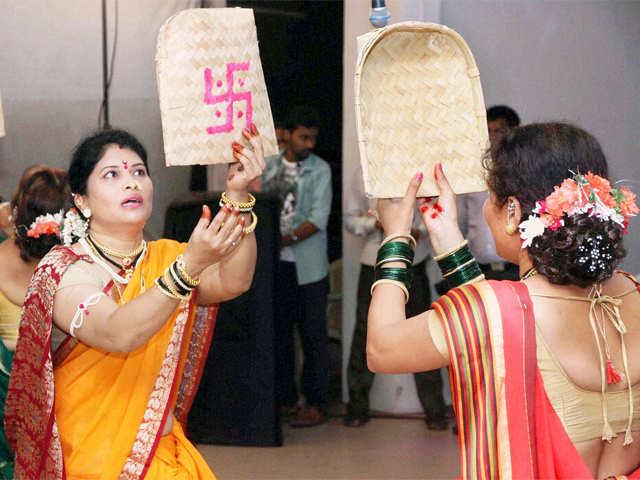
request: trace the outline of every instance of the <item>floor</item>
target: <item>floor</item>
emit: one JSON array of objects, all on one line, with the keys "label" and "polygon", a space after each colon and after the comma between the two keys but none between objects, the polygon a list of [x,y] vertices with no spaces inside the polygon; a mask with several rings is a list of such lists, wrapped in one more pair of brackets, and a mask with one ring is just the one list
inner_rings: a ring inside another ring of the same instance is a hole
[{"label": "floor", "polygon": [[341,415],[335,415],[324,425],[303,429],[294,429],[287,425],[283,427],[284,447],[240,447],[213,445],[197,445],[200,451],[211,467],[218,479],[259,480],[265,479],[292,480],[332,479],[448,479],[457,478],[459,469],[457,438],[451,431],[432,431],[427,429],[423,419],[374,418],[367,424],[359,428],[343,427]]}]

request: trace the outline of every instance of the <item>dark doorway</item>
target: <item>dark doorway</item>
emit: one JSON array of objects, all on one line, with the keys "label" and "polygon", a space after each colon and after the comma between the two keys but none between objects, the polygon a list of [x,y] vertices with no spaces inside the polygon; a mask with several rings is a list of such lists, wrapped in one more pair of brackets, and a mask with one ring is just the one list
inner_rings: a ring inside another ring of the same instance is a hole
[{"label": "dark doorway", "polygon": [[274,120],[281,121],[291,106],[305,104],[313,106],[321,115],[323,122],[315,153],[326,160],[332,167],[333,189],[332,213],[329,221],[328,231],[329,243],[329,261],[342,257],[341,243],[342,221],[341,215],[342,141],[342,77],[343,37],[343,0],[290,1],[268,0],[227,0],[228,7],[253,8],[255,16],[261,59]]}]

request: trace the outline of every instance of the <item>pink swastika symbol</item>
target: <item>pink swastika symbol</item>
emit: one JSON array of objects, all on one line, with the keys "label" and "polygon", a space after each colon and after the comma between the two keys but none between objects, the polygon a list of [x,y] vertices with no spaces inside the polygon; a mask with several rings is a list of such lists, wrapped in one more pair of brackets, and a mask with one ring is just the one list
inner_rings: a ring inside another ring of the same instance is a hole
[{"label": "pink swastika symbol", "polygon": [[[219,95],[212,95],[213,79],[211,69],[207,67],[204,71],[205,90],[204,101],[207,104],[215,104],[223,102],[227,102],[226,113],[226,121],[223,125],[207,127],[206,131],[210,134],[229,132],[233,130],[234,102],[246,101],[246,127],[249,128],[252,122],[252,99],[251,92],[233,92],[234,74],[235,71],[245,71],[249,70],[250,62],[242,62],[240,63],[231,63],[227,64],[226,82],[227,86],[227,91]],[[239,85],[243,86],[244,82],[241,80]],[[220,86],[222,82],[218,81],[216,85]],[[239,111],[238,118],[242,116]]]}]

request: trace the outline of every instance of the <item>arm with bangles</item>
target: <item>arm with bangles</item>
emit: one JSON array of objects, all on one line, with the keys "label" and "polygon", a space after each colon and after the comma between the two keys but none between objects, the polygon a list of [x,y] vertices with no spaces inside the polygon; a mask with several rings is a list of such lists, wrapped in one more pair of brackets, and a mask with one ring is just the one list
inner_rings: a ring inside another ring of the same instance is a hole
[{"label": "arm with bangles", "polygon": [[[235,298],[244,293],[250,288],[255,270],[257,254],[257,248],[254,230],[258,219],[252,211],[244,212],[240,210],[252,210],[248,206],[255,202],[254,198],[249,196],[248,187],[251,182],[260,177],[266,166],[261,138],[256,127],[252,125],[250,129],[243,130],[243,136],[249,142],[251,149],[234,142],[232,146],[234,158],[238,161],[230,166],[226,184],[225,198],[228,202],[219,210],[227,215],[221,220],[222,226],[216,224],[220,212],[207,229],[213,231],[226,231],[228,235],[222,246],[229,249],[219,262],[202,268],[202,263],[185,253],[185,262],[188,269],[201,269],[201,282],[196,291],[196,304],[209,304],[218,303]],[[205,205],[199,225],[203,229],[210,216],[209,209]]]},{"label": "arm with bangles", "polygon": [[[395,373],[417,372],[439,368],[448,365],[448,360],[442,355],[434,342],[432,335],[433,329],[442,329],[439,319],[431,309],[407,320],[405,312],[406,294],[398,285],[389,282],[379,284],[373,289],[368,318],[367,345],[367,360],[369,369],[374,372]],[[454,249],[464,241],[456,222],[455,197],[439,165],[434,173],[440,192],[440,197],[427,199],[420,198],[417,203],[428,231],[435,255]],[[411,228],[416,200],[416,196],[423,177],[421,172],[411,180],[404,199],[382,199],[378,201],[377,212],[387,237],[398,235],[407,235]],[[407,268],[403,262],[388,262],[381,268]],[[394,239],[394,241],[408,243],[408,236]]]}]

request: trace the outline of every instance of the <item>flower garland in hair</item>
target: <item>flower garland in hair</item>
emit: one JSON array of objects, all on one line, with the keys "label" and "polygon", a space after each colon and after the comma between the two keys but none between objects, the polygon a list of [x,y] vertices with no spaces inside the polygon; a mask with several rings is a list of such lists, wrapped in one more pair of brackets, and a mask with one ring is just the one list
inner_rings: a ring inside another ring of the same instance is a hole
[{"label": "flower garland in hair", "polygon": [[535,238],[543,234],[544,230],[549,227],[553,232],[564,225],[564,215],[571,216],[585,213],[589,216],[598,218],[603,221],[609,220],[623,226],[625,235],[628,225],[629,217],[637,215],[640,211],[636,203],[636,195],[630,191],[626,187],[612,188],[608,180],[590,172],[585,175],[572,172],[573,176],[564,180],[560,186],[555,186],[554,191],[545,200],[536,202],[536,205],[528,219],[519,224],[520,236],[522,240],[522,249],[530,246]]},{"label": "flower garland in hair", "polygon": [[38,216],[30,226],[26,233],[27,236],[33,238],[38,238],[42,235],[55,235],[60,238],[61,235],[60,230],[60,226],[63,220],[63,210],[61,210],[57,213],[53,214],[49,213]]},{"label": "flower garland in hair", "polygon": [[87,236],[88,223],[85,219],[81,217],[76,208],[72,207],[65,213],[62,229],[62,238],[64,246],[69,246],[77,240]]}]

